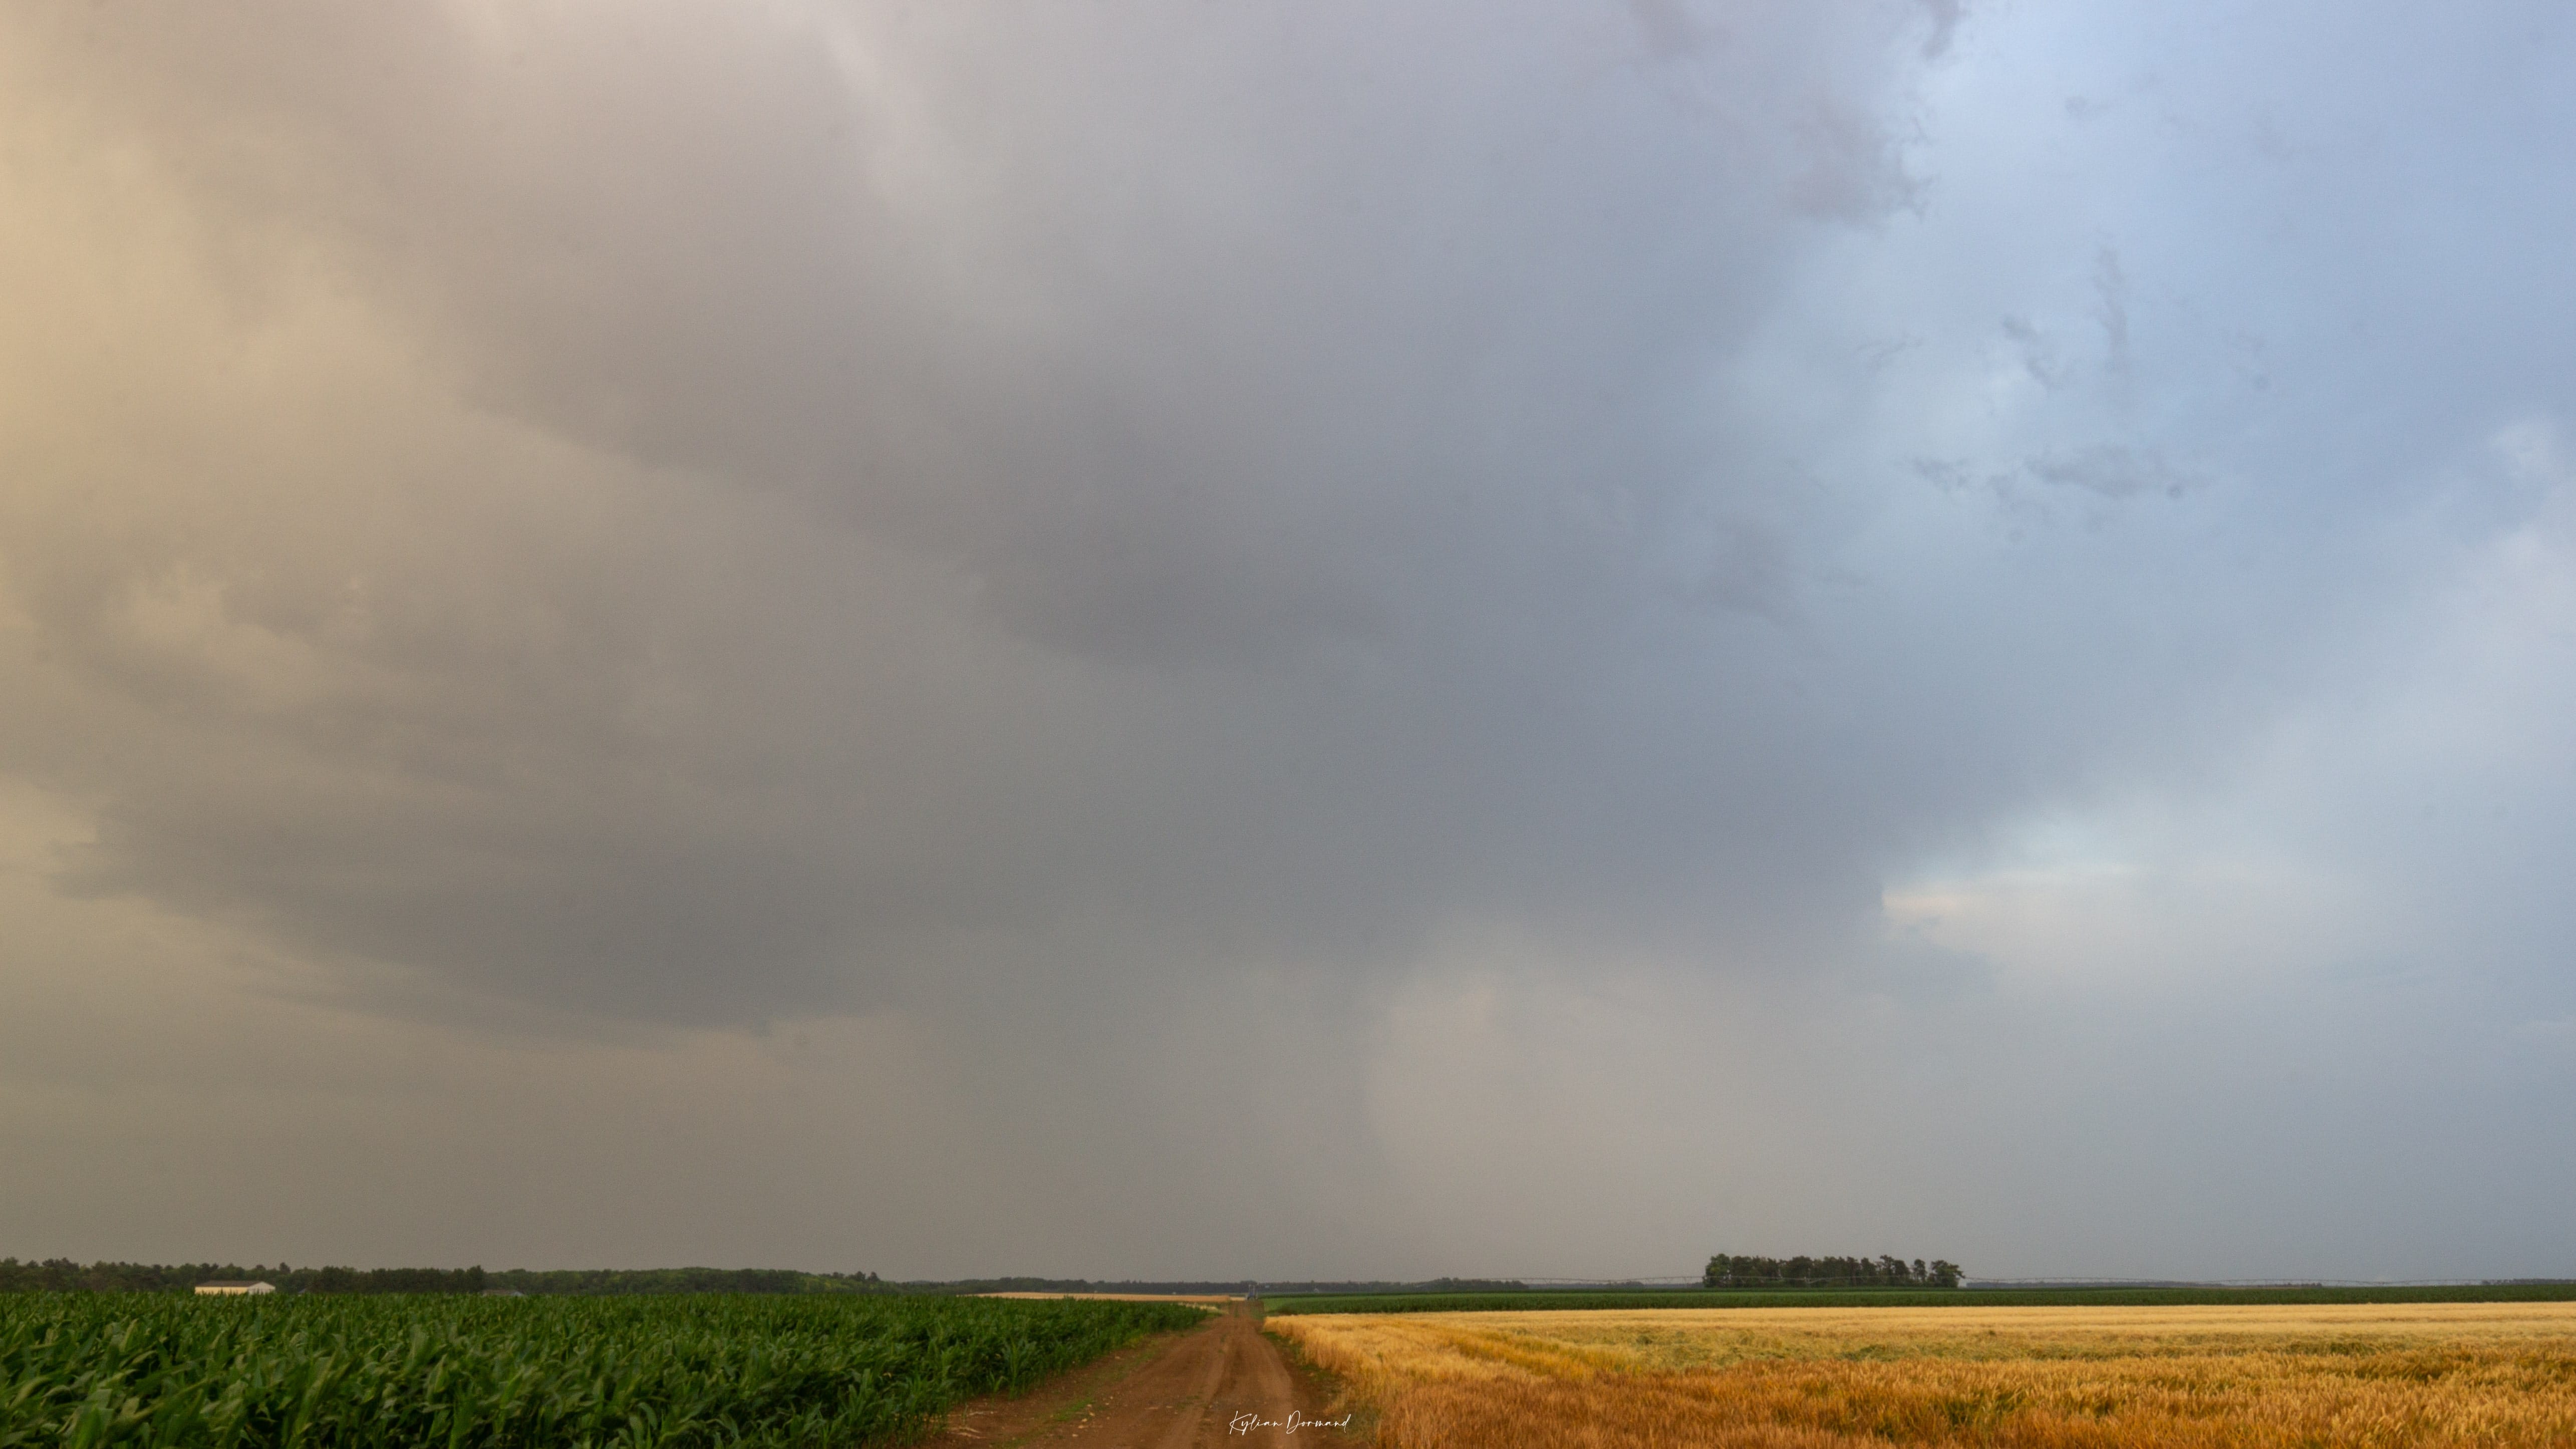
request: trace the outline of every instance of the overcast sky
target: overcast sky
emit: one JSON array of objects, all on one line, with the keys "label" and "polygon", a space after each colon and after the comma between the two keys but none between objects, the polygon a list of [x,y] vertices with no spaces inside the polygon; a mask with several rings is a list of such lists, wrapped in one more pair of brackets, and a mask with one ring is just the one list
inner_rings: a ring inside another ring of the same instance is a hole
[{"label": "overcast sky", "polygon": [[278,4],[7,7],[0,40],[0,1255],[381,1265],[770,1265],[916,1276],[1271,1277],[1685,1274],[1714,1252],[1946,1255],[1978,1274],[2392,1277],[2576,1275],[2576,290],[2576,23],[2563,5],[1323,0]]}]

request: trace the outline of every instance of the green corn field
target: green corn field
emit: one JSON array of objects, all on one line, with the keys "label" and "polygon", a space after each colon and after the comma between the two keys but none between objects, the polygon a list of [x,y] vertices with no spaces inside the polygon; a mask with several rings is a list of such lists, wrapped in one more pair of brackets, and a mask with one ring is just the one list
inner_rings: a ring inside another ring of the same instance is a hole
[{"label": "green corn field", "polygon": [[963,1397],[1020,1388],[1152,1332],[1201,1322],[1202,1310],[1166,1303],[907,1297],[484,1298],[409,1296],[218,1299],[135,1294],[0,1295],[0,1449],[28,1446],[330,1446],[847,1446],[908,1436]]}]

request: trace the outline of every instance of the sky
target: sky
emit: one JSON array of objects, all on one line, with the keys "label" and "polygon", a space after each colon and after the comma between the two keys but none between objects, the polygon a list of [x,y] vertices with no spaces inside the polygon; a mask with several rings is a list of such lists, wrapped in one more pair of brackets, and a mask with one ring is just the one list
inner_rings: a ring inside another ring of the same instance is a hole
[{"label": "sky", "polygon": [[1974,1275],[2389,1279],[2576,1275],[2576,302],[2563,251],[2576,226],[2576,16],[2560,5],[1422,0],[762,0],[7,7],[0,21],[0,1255],[377,1266],[785,1266],[901,1277],[1298,1278],[1691,1275],[1712,1252],[1950,1257]]}]

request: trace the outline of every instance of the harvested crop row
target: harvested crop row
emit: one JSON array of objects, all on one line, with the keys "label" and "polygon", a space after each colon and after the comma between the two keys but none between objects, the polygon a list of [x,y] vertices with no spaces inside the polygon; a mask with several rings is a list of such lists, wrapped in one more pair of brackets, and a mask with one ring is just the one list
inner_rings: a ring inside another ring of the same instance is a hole
[{"label": "harvested crop row", "polygon": [[1505,1443],[1542,1449],[1651,1444],[1666,1449],[1887,1444],[2044,1446],[2561,1445],[2576,1443],[2576,1304],[2270,1309],[1688,1312],[1295,1317],[1270,1323],[1378,1415],[1379,1443],[1391,1449],[1437,1449]]},{"label": "harvested crop row", "polygon": [[1199,1323],[1201,1311],[1172,1303],[1016,1302],[958,1298],[684,1297],[602,1299],[405,1297],[212,1300],[141,1295],[28,1295],[0,1298],[0,1449],[23,1445],[284,1446],[549,1446],[846,1445],[907,1434],[965,1396],[1023,1387],[1152,1332]]}]

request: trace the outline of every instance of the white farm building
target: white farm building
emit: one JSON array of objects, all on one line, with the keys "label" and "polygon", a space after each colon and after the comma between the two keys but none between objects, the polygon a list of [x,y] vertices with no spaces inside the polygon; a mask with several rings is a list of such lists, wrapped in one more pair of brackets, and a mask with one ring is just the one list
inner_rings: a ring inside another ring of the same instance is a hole
[{"label": "white farm building", "polygon": [[276,1291],[275,1286],[264,1281],[225,1280],[204,1282],[196,1285],[194,1291],[198,1296],[232,1296],[270,1294]]}]

